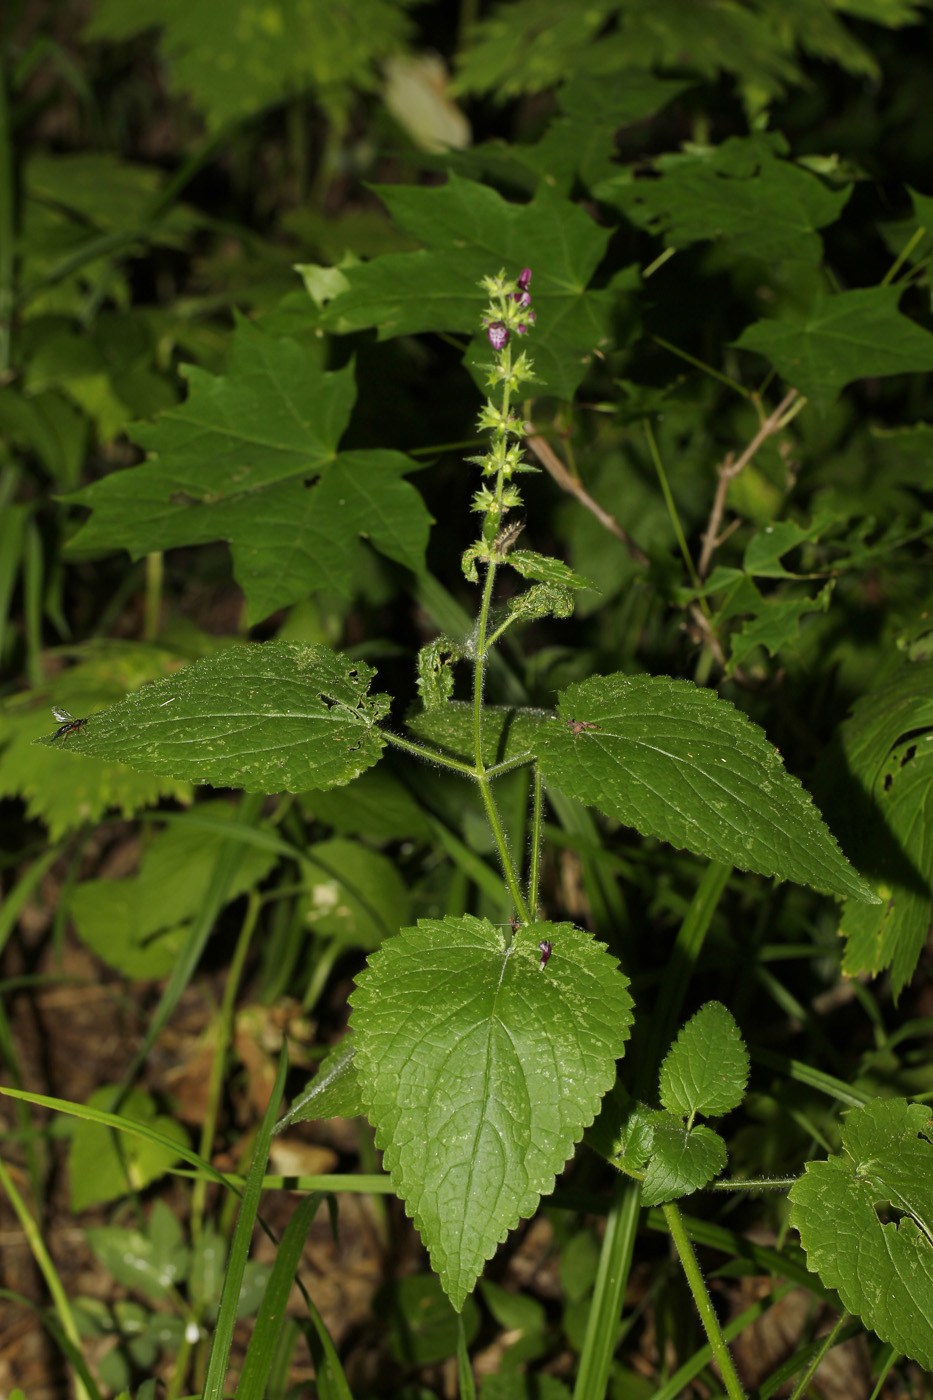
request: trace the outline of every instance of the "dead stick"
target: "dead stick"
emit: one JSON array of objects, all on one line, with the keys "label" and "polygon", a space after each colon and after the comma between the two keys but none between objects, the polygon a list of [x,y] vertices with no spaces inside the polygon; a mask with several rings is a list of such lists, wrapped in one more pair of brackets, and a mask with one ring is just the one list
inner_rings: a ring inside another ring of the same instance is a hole
[{"label": "dead stick", "polygon": [[784,416],[798,395],[797,389],[791,389],[771,414],[762,424],[754,437],[736,461],[728,454],[718,469],[718,482],[706,532],[703,538],[703,546],[697,573],[701,579],[705,577],[714,552],[720,542],[719,531],[729,484],[744,468],[767,439],[781,429]]},{"label": "dead stick", "polygon": [[648,557],[615,518],[595,501],[576,478],[569,472],[544,436],[533,434],[524,439],[545,469],[562,489],[575,496],[596,518],[603,526],[620,540],[633,560],[644,568],[650,563]]}]

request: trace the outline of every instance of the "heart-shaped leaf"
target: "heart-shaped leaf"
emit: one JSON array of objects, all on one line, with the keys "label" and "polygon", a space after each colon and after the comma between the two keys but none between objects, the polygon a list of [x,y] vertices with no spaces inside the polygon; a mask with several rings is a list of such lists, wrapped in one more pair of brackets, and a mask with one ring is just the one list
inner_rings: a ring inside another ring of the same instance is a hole
[{"label": "heart-shaped leaf", "polygon": [[[603,945],[570,924],[537,923],[520,929],[509,942],[503,929],[468,915],[422,922],[384,943],[360,978],[351,999],[356,1071],[393,1183],[430,1252],[431,1261],[455,1307],[460,1309],[488,1258],[520,1219],[533,1214],[615,1078],[615,1060],[623,1054],[633,1014],[626,981]],[[543,960],[540,943],[552,945],[551,957]]]}]

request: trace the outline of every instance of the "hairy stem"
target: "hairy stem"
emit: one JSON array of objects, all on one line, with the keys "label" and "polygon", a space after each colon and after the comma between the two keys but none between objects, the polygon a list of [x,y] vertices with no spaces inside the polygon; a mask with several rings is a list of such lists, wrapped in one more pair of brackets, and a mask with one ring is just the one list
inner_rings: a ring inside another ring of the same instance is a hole
[{"label": "hairy stem", "polygon": [[679,1256],[714,1357],[718,1365],[729,1400],[745,1400],[745,1393],[741,1385],[692,1246],[676,1204],[670,1203],[662,1206],[663,1214]]}]

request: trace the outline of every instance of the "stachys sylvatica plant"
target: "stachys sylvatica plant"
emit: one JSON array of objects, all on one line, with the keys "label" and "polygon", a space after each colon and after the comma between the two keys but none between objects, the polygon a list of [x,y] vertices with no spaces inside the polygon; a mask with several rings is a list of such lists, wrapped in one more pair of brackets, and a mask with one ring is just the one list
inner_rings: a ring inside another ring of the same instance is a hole
[{"label": "stachys sylvatica plant", "polygon": [[[673,984],[630,1072],[624,1056],[638,1011],[605,930],[589,932],[549,915],[540,881],[546,811],[590,807],[623,826],[709,859],[683,934],[702,939],[732,869],[795,882],[859,905],[880,901],[843,854],[809,796],[757,725],[713,690],[664,676],[618,672],[579,679],[559,691],[553,709],[486,704],[487,680],[502,638],[536,619],[571,616],[575,591],[593,586],[565,563],[525,544],[521,477],[536,470],[525,457],[520,393],[535,378],[526,347],[536,323],[529,270],[486,277],[487,398],[478,420],[489,450],[471,460],[481,476],[473,501],[480,529],[461,557],[463,573],[479,594],[471,631],[435,637],[417,656],[418,711],[400,722],[369,665],[323,646],[280,641],[229,647],[68,726],[70,749],[179,779],[260,794],[319,792],[354,782],[391,748],[472,784],[480,798],[513,916],[502,925],[458,910],[389,932],[356,980],[348,1033],[282,1121],[366,1114],[395,1189],[420,1233],[445,1292],[460,1311],[497,1246],[535,1209],[583,1138],[617,1170],[590,1324],[594,1334],[619,1314],[639,1206],[658,1207],[680,1255],[727,1392],[742,1392],[676,1201],[719,1178],[728,1161],[724,1140],[707,1122],[736,1109],[745,1093],[750,1063],[735,1019],[721,1003],[709,1002],[676,1034],[684,986]],[[842,1155],[809,1166],[792,1188],[793,1215],[811,1266],[885,1341],[933,1365],[932,1309],[918,1302],[932,1280],[929,1199],[929,1114],[900,1100],[859,1105],[854,1097]],[[422,546],[427,517],[396,453],[338,453],[335,441],[320,453],[320,509],[334,500],[378,549],[404,564]],[[289,598],[276,551],[249,559],[241,540],[235,558],[259,613]],[[347,373],[315,374],[316,412],[347,401]],[[523,773],[523,820],[504,817],[497,785]],[[263,349],[261,333],[242,324],[237,353],[243,375]],[[292,351],[280,351],[269,372],[300,399]],[[880,1222],[872,1207],[880,1192],[906,1213],[898,1228]],[[255,472],[286,474],[284,446]],[[85,500],[102,514],[115,502],[94,487]],[[195,375],[190,395],[207,398],[206,376]],[[454,699],[458,676],[472,683],[468,699]],[[363,501],[379,501],[376,524],[365,514]],[[583,1366],[577,1394],[591,1392]]]}]

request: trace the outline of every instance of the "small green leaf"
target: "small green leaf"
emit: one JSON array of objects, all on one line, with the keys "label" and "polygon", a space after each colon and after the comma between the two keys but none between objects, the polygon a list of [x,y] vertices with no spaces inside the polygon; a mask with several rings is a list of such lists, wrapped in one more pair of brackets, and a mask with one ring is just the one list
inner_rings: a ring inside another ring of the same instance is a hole
[{"label": "small green leaf", "polygon": [[933,1369],[933,1127],[929,1107],[901,1099],[875,1100],[845,1116],[842,1151],[823,1162],[811,1162],[791,1190],[791,1225],[799,1231],[810,1271],[818,1273],[825,1286],[837,1289],[844,1306],[893,1347],[929,1370]]},{"label": "small green leaf", "polygon": [[637,1174],[644,1170],[650,1154],[656,1111],[631,1097],[618,1079],[603,1101],[598,1117],[586,1134],[586,1141],[593,1149],[628,1172]]},{"label": "small green leaf", "polygon": [[384,697],[369,697],[366,691],[375,672],[362,662],[352,662],[324,647],[272,642],[231,648],[197,663],[168,678],[146,686],[110,708],[92,715],[71,746],[77,751],[195,782],[240,788],[251,793],[294,791],[344,784],[378,761],[385,742],[375,726],[384,711]]},{"label": "small green leaf", "polygon": [[654,1118],[651,1156],[642,1190],[642,1203],[646,1206],[655,1206],[690,1194],[705,1185],[722,1171],[727,1161],[726,1145],[719,1135],[702,1125],[687,1129],[679,1118],[667,1113],[657,1113]]},{"label": "small green leaf", "polygon": [[333,1117],[360,1117],[366,1112],[354,1060],[353,1034],[348,1033],[325,1057],[314,1076],[293,1103],[290,1109],[276,1125],[275,1132],[279,1133],[296,1122],[317,1121]]},{"label": "small green leaf", "polygon": [[[482,746],[484,763],[487,767],[534,751],[538,731],[549,719],[546,711],[520,707],[488,706],[483,708]],[[467,702],[449,701],[442,706],[407,717],[405,726],[420,739],[427,741],[462,761],[473,763],[473,705]]]},{"label": "small green leaf", "polygon": [[387,936],[396,934],[409,917],[410,900],[407,888],[394,863],[385,856],[356,842],[337,837],[307,846],[303,868],[308,897],[306,923],[323,938],[334,940],[342,945],[373,949]]},{"label": "small green leaf", "polygon": [[569,588],[558,585],[544,583],[534,585],[523,593],[508,600],[508,613],[517,620],[531,620],[546,616],[565,618],[572,615],[574,606],[573,595]]},{"label": "small green leaf", "polygon": [[[519,930],[509,946],[501,929],[469,915],[423,922],[388,941],[372,956],[351,997],[357,1071],[387,1168],[431,1254],[432,1264],[456,1309],[461,1309],[484,1264],[520,1217],[532,1215],[615,1078],[615,1060],[623,1054],[632,1014],[627,982],[603,946],[569,924],[534,923]],[[554,948],[544,969],[538,944],[546,939]]]},{"label": "small green leaf", "polygon": [[760,320],[747,328],[734,345],[763,354],[783,378],[802,392],[820,411],[825,413],[848,383],[864,378],[933,371],[933,335],[897,311],[903,286],[877,287],[827,295],[806,313],[786,311],[782,320]]},{"label": "small green leaf", "polygon": [[[163,1144],[135,1135],[123,1135],[116,1142],[112,1131],[93,1122],[82,1120],[74,1127],[69,1154],[72,1209],[77,1212],[90,1206],[122,1197],[131,1191],[139,1191],[160,1177],[178,1161],[179,1155]],[[135,1089],[126,1098],[119,1113],[122,1119],[143,1123],[186,1148],[188,1141],[184,1126],[166,1115],[159,1115],[152,1096],[144,1089]],[[105,1086],[96,1090],[87,1101],[91,1108],[107,1108],[113,1099],[116,1088]]]},{"label": "small green leaf", "polygon": [[665,1109],[693,1121],[694,1116],[718,1117],[736,1108],[743,1098],[749,1075],[749,1059],[737,1025],[729,1010],[720,1003],[711,1001],[700,1009],[682,1029],[662,1065],[660,1073],[660,1100]]},{"label": "small green leaf", "polygon": [[189,1257],[180,1226],[164,1202],[157,1201],[153,1206],[145,1232],[139,1230],[114,1227],[89,1228],[86,1232],[87,1240],[102,1265],[118,1283],[143,1294],[154,1302],[164,1301],[187,1276]]},{"label": "small green leaf", "polygon": [[417,675],[416,682],[419,695],[426,711],[437,709],[445,705],[452,697],[455,681],[453,664],[463,656],[463,647],[442,634],[419,650],[417,661]]},{"label": "small green leaf", "polygon": [[564,723],[554,721],[541,727],[535,741],[545,778],[566,793],[641,831],[727,864],[876,903],[876,898],[846,860],[800,783],[784,769],[778,754],[755,725],[725,700],[688,682],[620,674],[575,683],[560,694],[559,707]]},{"label": "small green leaf", "polygon": [[530,578],[542,583],[559,585],[564,588],[583,589],[594,589],[595,585],[582,575],[576,573],[561,560],[526,550],[512,550],[507,556],[506,562],[524,577]]}]

